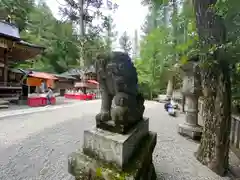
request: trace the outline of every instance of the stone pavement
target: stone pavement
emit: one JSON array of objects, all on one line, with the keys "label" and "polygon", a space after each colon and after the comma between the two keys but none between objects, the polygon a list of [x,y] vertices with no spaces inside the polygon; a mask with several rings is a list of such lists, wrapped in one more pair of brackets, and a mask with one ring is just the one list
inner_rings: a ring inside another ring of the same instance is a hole
[{"label": "stone pavement", "polygon": [[[99,110],[100,104],[99,100],[79,102],[73,105],[55,109],[43,111],[36,113],[14,116],[10,116],[0,120],[0,180],[71,180],[74,178],[67,173],[67,156],[77,148],[81,148],[84,129],[88,128],[94,125],[94,116]],[[214,174],[207,168],[203,166],[194,158],[193,154],[196,150],[198,145],[194,142],[187,139],[177,134],[177,124],[183,121],[182,115],[178,118],[169,117],[163,109],[163,104],[152,102],[146,102],[146,116],[150,117],[150,130],[158,132],[158,139],[153,159],[154,161],[158,179],[173,180],[226,180],[230,178],[222,178]]]}]

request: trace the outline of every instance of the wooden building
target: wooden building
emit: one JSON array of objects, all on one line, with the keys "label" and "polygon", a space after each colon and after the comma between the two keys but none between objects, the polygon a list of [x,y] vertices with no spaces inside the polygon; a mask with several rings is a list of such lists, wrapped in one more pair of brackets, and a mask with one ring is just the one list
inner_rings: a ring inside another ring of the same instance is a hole
[{"label": "wooden building", "polygon": [[67,71],[59,75],[64,76],[69,76],[74,77],[76,81],[81,81],[82,78],[84,74],[84,71],[80,69],[76,68],[71,68],[73,69],[70,69]]},{"label": "wooden building", "polygon": [[13,77],[18,73],[12,72],[11,73],[10,67],[15,63],[27,60],[32,58],[36,56],[44,51],[44,47],[39,46],[26,42],[21,39],[19,34],[19,30],[14,24],[1,20],[0,21],[0,99],[9,100],[16,98],[21,94],[22,88],[19,77]]},{"label": "wooden building", "polygon": [[83,68],[83,73],[81,77],[81,81],[80,82],[76,82],[74,86],[77,89],[81,89],[84,94],[88,93],[89,91],[92,92],[97,93],[98,89],[98,84],[97,80],[96,71],[94,67],[95,66],[91,66],[89,67],[88,67],[84,69]]},{"label": "wooden building", "polygon": [[91,66],[85,69],[84,70],[84,79],[87,80],[93,80],[97,81],[97,79],[96,70],[94,66]]},{"label": "wooden building", "polygon": [[55,74],[55,76],[59,79],[57,80],[56,80],[55,84],[55,88],[58,92],[59,90],[60,96],[64,96],[66,89],[72,89],[74,88],[74,84],[76,80],[76,78],[69,75],[61,75]]},{"label": "wooden building", "polygon": [[74,88],[77,92],[79,88],[85,95],[87,92],[87,90],[92,90],[90,91],[97,90],[98,88],[98,86],[96,72],[94,71],[96,71],[94,66],[89,66],[89,67],[81,69],[75,68],[76,69],[71,69],[66,72],[61,74],[62,75],[72,76],[72,77],[76,78],[75,82],[74,83]]}]

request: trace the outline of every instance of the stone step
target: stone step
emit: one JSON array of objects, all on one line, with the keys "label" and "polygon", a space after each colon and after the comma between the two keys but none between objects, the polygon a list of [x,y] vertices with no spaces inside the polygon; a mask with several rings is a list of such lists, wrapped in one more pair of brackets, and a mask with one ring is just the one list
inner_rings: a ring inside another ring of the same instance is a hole
[{"label": "stone step", "polygon": [[5,109],[10,107],[7,105],[0,105],[0,109]]},{"label": "stone step", "polygon": [[9,101],[4,100],[0,99],[0,109],[4,109],[9,107]]}]

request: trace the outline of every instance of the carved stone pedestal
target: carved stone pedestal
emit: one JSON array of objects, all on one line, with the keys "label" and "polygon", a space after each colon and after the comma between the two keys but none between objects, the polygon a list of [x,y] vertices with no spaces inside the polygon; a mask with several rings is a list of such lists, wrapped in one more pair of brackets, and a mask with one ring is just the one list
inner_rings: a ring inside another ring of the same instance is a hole
[{"label": "carved stone pedestal", "polygon": [[199,70],[196,62],[188,62],[186,65],[182,66],[182,68],[185,74],[183,81],[183,87],[182,92],[185,97],[185,121],[183,124],[179,124],[178,129],[179,134],[187,136],[193,139],[199,139],[201,138],[202,130],[201,126],[198,125],[198,100],[200,92],[200,87]]},{"label": "carved stone pedestal", "polygon": [[179,134],[184,135],[182,136],[187,136],[194,140],[198,140],[200,139],[202,134],[202,130],[201,126],[197,125],[193,126],[189,124],[185,123],[183,124],[179,124],[178,126],[178,130]]},{"label": "carved stone pedestal", "polygon": [[156,133],[149,132],[149,119],[144,119],[137,124],[129,133],[123,135],[123,134],[114,133],[104,130],[96,128],[84,132],[84,140],[83,151],[78,151],[71,154],[68,161],[69,165],[69,172],[74,176],[76,180],[120,180],[124,179],[155,180],[156,178],[155,170],[152,161],[152,154],[156,144]]}]

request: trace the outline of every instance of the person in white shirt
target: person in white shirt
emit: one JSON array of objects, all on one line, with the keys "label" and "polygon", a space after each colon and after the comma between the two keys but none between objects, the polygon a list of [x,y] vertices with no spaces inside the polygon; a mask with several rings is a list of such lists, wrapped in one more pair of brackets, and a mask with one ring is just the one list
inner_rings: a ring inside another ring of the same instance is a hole
[{"label": "person in white shirt", "polygon": [[45,89],[46,85],[46,84],[44,80],[43,81],[42,79],[40,88],[42,93],[46,93],[45,92],[46,87]]},{"label": "person in white shirt", "polygon": [[51,87],[48,87],[48,91],[46,96],[47,100],[47,104],[50,105],[51,105],[51,97],[53,97],[53,92]]}]

